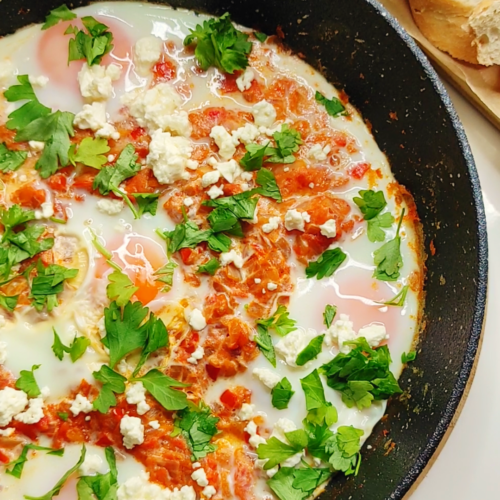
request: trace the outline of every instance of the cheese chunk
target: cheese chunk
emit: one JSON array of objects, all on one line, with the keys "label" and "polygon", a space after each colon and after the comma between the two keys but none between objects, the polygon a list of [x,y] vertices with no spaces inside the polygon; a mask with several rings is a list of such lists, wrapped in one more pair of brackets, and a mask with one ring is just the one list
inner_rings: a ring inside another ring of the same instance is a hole
[{"label": "cheese chunk", "polygon": [[270,127],[274,124],[277,115],[275,109],[271,104],[264,100],[262,100],[254,105],[252,108],[252,113],[254,117],[255,126]]},{"label": "cheese chunk", "polygon": [[113,96],[113,87],[112,82],[119,79],[121,74],[121,68],[114,64],[108,66],[98,65],[98,64],[90,66],[86,63],[84,63],[78,75],[78,81],[80,86],[80,90],[83,97],[91,101],[95,101],[106,100]]},{"label": "cheese chunk", "polygon": [[126,449],[132,449],[134,446],[142,444],[144,441],[144,427],[142,423],[140,418],[136,417],[132,417],[128,415],[124,415],[120,422],[120,432],[123,437],[123,444]]},{"label": "cheese chunk", "polygon": [[13,417],[24,410],[28,403],[28,398],[25,392],[8,387],[6,387],[0,391],[0,427],[4,427],[10,423]]},{"label": "cheese chunk", "polygon": [[136,71],[141,75],[147,76],[154,64],[160,59],[163,49],[163,41],[157,37],[153,36],[148,36],[140,39],[135,43],[133,50],[133,59]]},{"label": "cheese chunk", "polygon": [[296,360],[298,355],[309,343],[313,339],[318,335],[316,331],[310,328],[306,329],[302,328],[298,328],[297,330],[291,332],[280,340],[275,346],[275,350],[278,355],[283,358],[287,365],[297,367]]}]

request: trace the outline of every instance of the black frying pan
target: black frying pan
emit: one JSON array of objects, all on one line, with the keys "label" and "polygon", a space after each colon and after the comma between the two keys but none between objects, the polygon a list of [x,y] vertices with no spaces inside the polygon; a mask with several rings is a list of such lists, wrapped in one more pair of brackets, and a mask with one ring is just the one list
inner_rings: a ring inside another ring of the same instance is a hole
[{"label": "black frying pan", "polygon": [[[194,9],[216,15],[229,11],[234,21],[272,35],[280,25],[287,44],[350,96],[351,101],[371,124],[379,146],[388,156],[395,176],[414,196],[423,225],[427,251],[433,241],[437,253],[427,259],[425,326],[422,336],[421,351],[415,363],[403,373],[400,381],[406,395],[389,403],[387,418],[376,427],[368,442],[374,449],[365,450],[359,475],[355,478],[333,479],[322,499],[361,500],[401,499],[421,472],[440,443],[460,402],[472,368],[481,332],[486,296],[487,254],[486,223],[478,177],[465,134],[444,88],[425,57],[394,19],[374,0],[170,0],[172,6]],[[27,24],[42,21],[49,10],[60,5],[63,0],[3,0],[0,4],[0,35],[8,34]],[[84,0],[67,3],[70,8],[90,3]]]}]

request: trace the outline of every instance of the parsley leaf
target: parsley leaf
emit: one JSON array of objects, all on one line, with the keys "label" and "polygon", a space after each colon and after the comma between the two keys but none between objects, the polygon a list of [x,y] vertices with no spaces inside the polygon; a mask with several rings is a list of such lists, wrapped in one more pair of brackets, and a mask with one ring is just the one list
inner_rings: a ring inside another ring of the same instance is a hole
[{"label": "parsley leaf", "polygon": [[65,346],[62,342],[54,327],[53,327],[54,338],[54,342],[52,346],[52,349],[55,355],[59,360],[63,360],[64,353],[68,353],[73,363],[83,356],[86,350],[90,345],[90,340],[85,337],[75,337],[75,338],[70,346]]},{"label": "parsley leaf", "polygon": [[365,338],[361,337],[353,341],[344,343],[354,347],[348,354],[340,353],[331,361],[321,367],[321,371],[326,375],[328,385],[341,393],[343,402],[350,408],[355,405],[360,409],[371,407],[372,400],[385,400],[394,394],[403,393],[389,367],[391,362],[388,346],[382,346],[375,349],[370,348]]},{"label": "parsley leaf", "polygon": [[107,157],[105,156],[110,150],[107,139],[86,137],[81,142],[78,146],[78,148],[75,153],[76,144],[70,147],[69,160],[75,167],[77,162],[96,169],[100,169],[107,161]]},{"label": "parsley leaf", "polygon": [[85,459],[86,453],[86,448],[83,444],[80,457],[78,461],[72,468],[68,470],[50,491],[44,495],[39,497],[35,497],[24,495],[25,500],[52,500],[54,496],[57,496],[67,480],[70,476],[78,470],[83,463]]},{"label": "parsley leaf", "polygon": [[270,148],[269,153],[271,156],[265,160],[268,162],[275,163],[293,163],[296,158],[292,155],[299,150],[299,147],[303,142],[301,138],[300,132],[294,129],[290,129],[288,124],[284,123],[281,127],[280,131],[274,132],[273,137],[276,143],[276,148]]},{"label": "parsley leaf", "polygon": [[[305,446],[297,445],[291,445],[287,444],[275,437],[270,437],[267,442],[259,445],[257,449],[257,454],[259,459],[268,459],[264,466],[264,470],[268,470],[281,463],[304,449]],[[288,432],[284,434],[287,436]]]},{"label": "parsley leaf", "polygon": [[255,143],[251,143],[246,145],[246,153],[241,159],[239,164],[243,167],[245,171],[252,171],[259,170],[263,167],[264,157],[267,156],[272,155],[274,151],[274,148],[269,148],[269,141],[266,145],[262,145]]},{"label": "parsley leaf", "polygon": [[270,317],[266,319],[262,318],[256,321],[257,325],[261,325],[267,329],[274,330],[277,334],[281,336],[285,336],[292,331],[296,330],[296,320],[289,318],[289,313],[284,305],[279,305],[277,309],[274,314]]},{"label": "parsley leaf", "polygon": [[18,205],[12,205],[8,210],[2,209],[0,213],[0,220],[4,228],[4,234],[2,240],[5,240],[7,236],[11,233],[12,229],[20,225],[35,219],[35,215],[33,210],[24,210]]},{"label": "parsley leaf", "polygon": [[340,248],[335,248],[333,249],[327,250],[319,257],[317,261],[310,262],[306,268],[306,274],[307,278],[311,278],[315,276],[319,280],[325,277],[330,277],[340,266],[345,260],[347,256]]},{"label": "parsley leaf", "polygon": [[326,446],[326,450],[331,454],[329,461],[335,470],[344,472],[347,476],[357,471],[356,464],[361,460],[360,451],[361,446],[360,439],[364,432],[351,426],[342,426],[337,429],[336,434],[329,440]]},{"label": "parsley leaf", "polygon": [[116,400],[115,393],[122,394],[125,390],[125,386],[126,378],[116,372],[106,365],[102,365],[99,371],[96,371],[92,374],[94,378],[103,384],[98,396],[93,402],[93,407],[101,413],[106,414],[111,406],[115,406],[117,402]]},{"label": "parsley leaf", "polygon": [[167,243],[167,249],[169,254],[173,254],[183,248],[194,248],[200,243],[208,240],[212,233],[210,230],[200,230],[196,224],[191,221],[177,224],[174,230],[163,233]]},{"label": "parsley leaf", "polygon": [[159,277],[154,280],[165,284],[164,288],[160,291],[165,292],[170,291],[173,283],[174,270],[179,266],[173,262],[169,262],[155,272],[154,275]]},{"label": "parsley leaf", "polygon": [[336,306],[333,306],[328,304],[327,306],[326,304],[325,310],[323,314],[324,319],[324,323],[328,329],[329,328],[330,328],[336,315],[337,310]]},{"label": "parsley leaf", "polygon": [[133,284],[129,276],[121,271],[115,270],[108,277],[109,283],[106,288],[107,296],[111,301],[115,301],[118,306],[122,307],[126,305],[134,294],[139,288]]},{"label": "parsley leaf", "polygon": [[215,275],[216,271],[220,268],[220,264],[218,259],[212,257],[209,261],[204,264],[199,266],[197,272],[198,273],[206,273],[212,276]]},{"label": "parsley leaf", "polygon": [[0,143],[0,170],[5,173],[17,170],[25,161],[27,157],[27,152],[23,151],[9,150],[5,143]]},{"label": "parsley leaf", "polygon": [[382,229],[387,229],[391,227],[394,222],[394,218],[391,214],[387,212],[387,213],[377,215],[377,216],[367,221],[367,231],[368,239],[373,242],[377,241],[381,242],[385,240],[385,233]]},{"label": "parsley leaf", "polygon": [[266,34],[259,32],[254,32],[254,35],[256,39],[262,43],[266,41],[268,37]]},{"label": "parsley leaf", "polygon": [[218,232],[232,230],[239,220],[253,220],[258,201],[258,197],[254,196],[255,193],[251,191],[246,191],[233,196],[204,201],[202,205],[216,208],[209,215],[207,219],[213,231]]},{"label": "parsley leaf", "polygon": [[231,239],[223,233],[216,234],[212,234],[208,239],[208,245],[210,249],[215,252],[229,252],[231,245]]},{"label": "parsley leaf", "polygon": [[156,317],[151,312],[149,319],[142,328],[146,331],[146,339],[144,347],[141,353],[140,359],[133,373],[133,377],[137,374],[146,361],[150,354],[163,347],[167,347],[169,343],[168,332],[165,325],[161,319]]},{"label": "parsley leaf", "polygon": [[295,489],[299,489],[310,495],[320,485],[329,479],[332,473],[328,468],[320,468],[316,469],[312,468],[304,468],[302,469],[296,469],[294,473],[294,480],[292,485]]},{"label": "parsley leaf", "polygon": [[[5,470],[6,473],[20,479],[23,471],[24,465],[28,459],[28,454],[30,450],[42,451],[46,451],[49,455],[64,456],[64,448],[60,449],[54,449],[49,447],[45,447],[32,444],[26,444],[23,448],[21,453],[18,458],[12,461],[5,465],[6,469]],[[13,467],[10,469],[7,467]]]},{"label": "parsley leaf", "polygon": [[324,389],[317,369],[316,369],[305,377],[300,380],[302,388],[304,392],[306,399],[306,407],[307,411],[315,410],[324,406],[328,405],[324,393]]},{"label": "parsley leaf", "polygon": [[217,424],[220,419],[211,415],[210,408],[200,401],[200,406],[190,405],[186,408],[178,412],[174,420],[175,428],[174,433],[180,431],[187,443],[191,451],[193,460],[196,461],[217,449],[216,445],[210,443],[211,439],[218,433]]},{"label": "parsley leaf", "polygon": [[61,420],[66,421],[68,420],[69,416],[70,415],[66,412],[58,412],[57,414]]},{"label": "parsley leaf", "polygon": [[365,220],[370,220],[379,215],[381,211],[385,208],[387,204],[383,191],[364,190],[360,190],[359,193],[360,197],[354,197],[353,200],[360,209],[363,214]]},{"label": "parsley leaf", "polygon": [[261,186],[252,190],[253,193],[257,193],[270,198],[275,199],[278,203],[282,203],[282,198],[280,190],[276,182],[273,172],[267,169],[263,168],[258,171],[256,178],[256,183]]},{"label": "parsley leaf", "polygon": [[409,285],[405,285],[393,298],[388,301],[381,303],[384,305],[392,306],[403,307],[404,304],[406,299],[409,288]]},{"label": "parsley leaf", "polygon": [[377,267],[374,272],[373,277],[379,280],[386,281],[396,281],[400,276],[400,270],[403,265],[403,261],[400,249],[401,241],[400,230],[405,211],[403,208],[396,231],[396,236],[374,252],[374,262]]},{"label": "parsley leaf", "polygon": [[276,366],[276,355],[273,343],[267,327],[257,324],[257,334],[254,338],[254,340],[257,345],[262,353],[275,368]]},{"label": "parsley leaf", "polygon": [[280,410],[288,408],[289,402],[295,392],[292,389],[292,387],[288,379],[285,377],[271,390],[272,399],[272,403],[274,407]]},{"label": "parsley leaf", "polygon": [[347,116],[348,114],[344,106],[338,98],[334,97],[330,100],[328,99],[318,91],[316,91],[315,96],[316,101],[324,106],[328,114],[333,117],[341,116],[342,115]]},{"label": "parsley leaf", "polygon": [[157,212],[159,193],[133,193],[132,195],[137,203],[139,208],[138,213],[139,219],[145,213],[150,213],[153,217]]},{"label": "parsley leaf", "polygon": [[94,498],[93,494],[97,500],[112,500],[116,499],[117,489],[118,489],[116,459],[114,450],[111,446],[105,448],[105,456],[110,469],[108,473],[102,474],[99,473],[92,476],[81,476],[78,481],[76,490],[77,490],[79,500],[93,500]]},{"label": "parsley leaf", "polygon": [[15,384],[16,388],[25,392],[29,397],[34,398],[40,396],[41,392],[37,383],[35,379],[34,372],[35,370],[39,369],[41,365],[33,365],[31,371],[25,370],[21,370],[20,375]]},{"label": "parsley leaf", "polygon": [[96,64],[100,64],[102,57],[113,49],[113,37],[112,33],[108,31],[109,27],[99,22],[91,16],[86,16],[81,18],[83,24],[87,31],[86,33],[71,26],[66,30],[65,34],[74,34],[75,38],[70,39],[69,46],[68,63],[75,60],[86,59],[88,66]]},{"label": "parsley leaf", "polygon": [[307,419],[304,420],[304,429],[306,433],[308,441],[307,444],[307,448],[308,452],[311,456],[316,457],[326,462],[328,462],[330,455],[326,450],[326,444],[333,435],[333,433],[329,427],[336,422],[336,416],[331,411],[330,414],[325,416],[322,420],[320,419],[316,424]]},{"label": "parsley leaf", "polygon": [[266,482],[275,495],[281,500],[304,500],[311,495],[312,491],[305,492],[299,488],[293,486],[295,480],[295,476],[300,469],[298,469],[287,467],[281,467],[277,473],[269,480]]},{"label": "parsley leaf", "polygon": [[188,406],[188,402],[186,394],[181,391],[172,389],[172,387],[188,387],[188,385],[177,381],[165,375],[157,369],[152,369],[145,375],[139,378],[132,379],[135,381],[141,381],[148,392],[168,411],[181,410]]},{"label": "parsley leaf", "polygon": [[195,29],[183,40],[186,47],[196,41],[195,56],[200,66],[203,70],[207,70],[211,66],[215,66],[221,71],[232,74],[237,70],[244,70],[248,65],[248,57],[252,48],[252,43],[248,41],[249,35],[235,29],[231,22],[229,13],[226,13],[218,19],[212,19],[203,22],[203,25],[197,25]]},{"label": "parsley leaf", "polygon": [[303,366],[309,361],[314,359],[320,354],[322,350],[322,346],[325,335],[324,334],[316,337],[312,339],[309,343],[298,355],[296,361],[297,366]]},{"label": "parsley leaf", "polygon": [[64,4],[50,11],[50,13],[46,17],[45,22],[41,29],[45,30],[57,24],[63,20],[71,20],[77,17],[73,12],[71,12],[65,4]]},{"label": "parsley leaf", "polygon": [[110,365],[113,369],[119,361],[125,356],[134,350],[143,347],[146,342],[147,334],[145,329],[140,327],[148,312],[148,308],[143,307],[140,302],[128,302],[122,310],[116,302],[112,302],[109,307],[104,310],[106,336],[102,339],[102,343],[109,349],[110,361]]},{"label": "parsley leaf", "polygon": [[416,358],[416,353],[415,351],[411,351],[407,353],[403,352],[401,358],[402,363],[404,364],[414,361]]},{"label": "parsley leaf", "polygon": [[14,310],[16,306],[18,301],[19,295],[13,296],[7,296],[0,294],[0,307],[1,307],[10,312]]}]

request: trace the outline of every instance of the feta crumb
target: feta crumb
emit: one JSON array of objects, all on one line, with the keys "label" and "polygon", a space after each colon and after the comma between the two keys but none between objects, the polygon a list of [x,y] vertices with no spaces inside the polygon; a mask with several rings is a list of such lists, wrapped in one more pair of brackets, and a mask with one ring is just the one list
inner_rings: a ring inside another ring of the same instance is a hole
[{"label": "feta crumb", "polygon": [[361,328],[358,332],[357,337],[365,337],[368,343],[372,348],[376,347],[383,341],[389,338],[384,325],[375,323],[365,327]]},{"label": "feta crumb", "polygon": [[7,343],[2,341],[0,341],[0,365],[4,364],[7,358]]},{"label": "feta crumb", "polygon": [[103,473],[102,468],[103,462],[100,456],[96,454],[87,454],[84,461],[79,469],[80,474],[84,476],[94,475],[99,472]]},{"label": "feta crumb", "polygon": [[275,346],[275,352],[284,359],[287,365],[295,367],[297,366],[296,361],[298,354],[308,345],[311,340],[315,338],[318,334],[315,330],[310,328],[306,329],[302,328],[298,328],[297,330],[291,332],[280,340]]},{"label": "feta crumb", "polygon": [[33,86],[39,87],[42,88],[46,87],[47,83],[49,82],[49,78],[45,76],[40,76],[36,77],[32,75],[29,75],[29,83]]},{"label": "feta crumb", "polygon": [[278,374],[266,368],[255,368],[252,373],[254,377],[258,379],[266,386],[270,389],[272,389],[280,382],[281,378]]},{"label": "feta crumb", "polygon": [[91,104],[84,104],[82,110],[76,114],[73,123],[77,127],[82,130],[89,129],[93,131],[97,131],[103,128],[107,125],[107,121],[105,104],[101,102],[95,102]]},{"label": "feta crumb", "polygon": [[243,171],[236,161],[232,159],[226,162],[213,162],[214,167],[228,182],[233,183],[237,177],[239,177]]},{"label": "feta crumb", "polygon": [[142,471],[139,476],[131,477],[117,489],[117,500],[196,500],[196,494],[194,488],[190,486],[184,486],[179,489],[175,487],[173,490],[161,488],[159,485],[149,482],[149,474]]},{"label": "feta crumb", "polygon": [[39,422],[44,416],[43,410],[44,404],[43,398],[38,397],[29,400],[29,406],[27,410],[22,413],[18,413],[14,418],[16,420],[22,423],[29,424],[34,424]]},{"label": "feta crumb", "polygon": [[270,437],[275,437],[287,445],[289,442],[285,434],[297,430],[296,424],[292,420],[285,418],[281,418],[273,425],[273,430]]},{"label": "feta crumb", "polygon": [[110,163],[114,161],[115,159],[115,155],[111,154],[107,156],[107,161]]},{"label": "feta crumb", "polygon": [[136,382],[129,385],[126,390],[126,400],[129,404],[133,404],[137,405],[137,412],[140,416],[144,414],[150,410],[150,405],[146,401],[146,391],[142,383],[143,382]]},{"label": "feta crumb", "polygon": [[329,145],[323,147],[319,144],[314,144],[309,150],[307,154],[308,158],[312,160],[319,161],[323,161],[327,159],[327,154],[330,152],[331,148]]},{"label": "feta crumb", "polygon": [[0,427],[3,427],[9,424],[14,416],[24,410],[28,403],[28,398],[25,392],[8,387],[6,387],[0,391]]},{"label": "feta crumb", "polygon": [[262,280],[259,278],[255,278],[254,280],[255,284],[260,284]]},{"label": "feta crumb", "polygon": [[153,172],[158,181],[163,184],[171,184],[180,179],[189,179],[189,174],[184,170],[197,163],[190,159],[193,148],[189,140],[183,137],[172,137],[169,132],[165,133],[160,130],[157,130],[153,133],[151,142],[149,146],[149,153],[146,160],[150,166],[152,166]]},{"label": "feta crumb", "polygon": [[197,364],[199,360],[203,358],[204,354],[204,349],[202,346],[198,346],[197,348],[191,355],[187,360],[189,363],[193,364]]},{"label": "feta crumb", "polygon": [[188,320],[189,324],[193,330],[199,331],[204,329],[207,325],[205,318],[203,314],[199,309],[195,308],[189,314]]},{"label": "feta crumb", "polygon": [[40,391],[41,392],[40,397],[45,400],[46,399],[50,396],[51,392],[49,387],[45,386],[43,386]]},{"label": "feta crumb", "polygon": [[310,183],[309,186],[310,189],[314,189],[315,184],[314,183]]},{"label": "feta crumb", "polygon": [[223,126],[217,125],[212,128],[210,133],[210,137],[213,138],[216,144],[219,148],[219,154],[223,160],[230,160],[235,153],[238,144],[238,140],[231,135]]},{"label": "feta crumb", "polygon": [[5,429],[0,429],[0,436],[5,437],[10,437],[13,433],[14,435],[15,429],[13,428],[7,428]]},{"label": "feta crumb", "polygon": [[282,468],[283,467],[294,467],[300,463],[304,455],[303,451],[301,451],[290,457],[281,463]]},{"label": "feta crumb", "polygon": [[205,470],[202,468],[200,468],[196,470],[191,474],[191,477],[199,486],[204,487],[208,486],[208,481],[207,479]]},{"label": "feta crumb", "polygon": [[212,199],[216,199],[218,197],[223,195],[224,193],[223,189],[220,187],[213,185],[207,192],[208,196]]},{"label": "feta crumb", "polygon": [[244,171],[240,176],[242,180],[247,182],[252,180],[253,178],[253,174],[250,172],[248,172]]},{"label": "feta crumb", "polygon": [[113,96],[113,89],[112,82],[118,80],[121,74],[121,68],[114,64],[108,66],[100,65],[94,65],[90,66],[86,63],[84,63],[78,75],[78,80],[82,96],[87,99],[94,101],[99,100],[106,100]]},{"label": "feta crumb", "polygon": [[106,123],[94,133],[97,138],[101,138],[117,140],[120,138],[120,134],[116,129],[111,123]]},{"label": "feta crumb", "polygon": [[200,466],[202,465],[198,462],[194,462],[192,465],[192,468],[195,469],[202,467]]},{"label": "feta crumb", "polygon": [[154,420],[149,422],[149,426],[156,430],[158,430],[160,428],[160,424],[159,424],[158,420]]},{"label": "feta crumb", "polygon": [[120,213],[124,207],[124,203],[123,200],[118,200],[107,198],[100,198],[97,203],[97,207],[100,212],[104,214],[111,215],[116,215]]},{"label": "feta crumb", "polygon": [[41,204],[41,210],[35,210],[35,218],[39,220],[45,218],[49,218],[53,216],[54,212],[52,202],[48,201]]},{"label": "feta crumb", "polygon": [[254,105],[252,108],[252,115],[253,113],[255,123],[257,126],[270,127],[272,126],[276,119],[276,112],[275,108],[271,104],[264,100],[262,100]]},{"label": "feta crumb", "polygon": [[320,231],[322,235],[328,237],[328,238],[332,238],[336,237],[337,232],[335,219],[330,219],[320,226]]},{"label": "feta crumb", "polygon": [[86,420],[87,422],[91,420],[91,416],[86,416],[85,418],[85,422]]},{"label": "feta crumb", "polygon": [[216,494],[216,488],[211,485],[209,485],[205,487],[202,492],[205,497],[209,499]]},{"label": "feta crumb", "polygon": [[214,171],[210,171],[204,174],[201,179],[201,183],[204,188],[216,183],[219,181],[221,175],[219,171],[215,170]]},{"label": "feta crumb", "polygon": [[355,340],[357,336],[355,331],[353,329],[353,323],[349,320],[349,316],[341,313],[339,319],[326,330],[324,342],[330,346],[336,341],[341,352],[345,354],[350,353],[351,347],[344,345],[344,342]]},{"label": "feta crumb", "polygon": [[143,76],[147,76],[153,65],[160,59],[163,49],[163,42],[160,38],[153,36],[148,36],[140,39],[135,43],[133,50],[133,60],[138,73]]},{"label": "feta crumb", "polygon": [[236,79],[236,83],[238,88],[241,92],[243,92],[250,89],[253,81],[255,77],[255,75],[253,71],[250,67],[247,67],[243,73]]},{"label": "feta crumb", "polygon": [[45,146],[45,142],[41,141],[29,141],[28,144],[31,150],[32,150],[36,152],[42,152]]},{"label": "feta crumb", "polygon": [[91,402],[84,396],[80,394],[77,394],[70,408],[70,412],[71,411],[75,417],[82,413],[88,413],[93,411],[93,406]]},{"label": "feta crumb", "polygon": [[253,420],[251,420],[247,425],[244,430],[250,435],[249,443],[252,447],[257,448],[260,444],[264,444],[266,443],[266,439],[265,439],[257,433],[257,426]]},{"label": "feta crumb", "polygon": [[185,197],[183,201],[184,206],[189,207],[193,205],[194,203],[194,202],[193,198],[189,197]]},{"label": "feta crumb", "polygon": [[269,291],[273,291],[277,289],[278,287],[278,285],[274,283],[270,282],[267,284],[267,288]]},{"label": "feta crumb", "polygon": [[267,234],[271,232],[276,229],[278,229],[281,218],[276,216],[277,217],[271,217],[268,222],[268,223],[263,224],[262,228],[263,232]]},{"label": "feta crumb", "polygon": [[285,167],[283,170],[286,172],[289,172],[290,168],[289,167]]},{"label": "feta crumb", "polygon": [[243,403],[241,408],[238,413],[238,416],[240,420],[245,421],[250,420],[255,414],[255,405],[253,404]]},{"label": "feta crumb", "polygon": [[305,222],[310,222],[310,215],[306,212],[299,212],[293,208],[292,210],[288,210],[285,216],[285,228],[290,231],[294,230],[305,231]]},{"label": "feta crumb", "polygon": [[254,124],[250,123],[246,123],[244,126],[237,129],[232,132],[232,137],[238,141],[244,144],[248,144],[254,142],[260,134],[259,130]]},{"label": "feta crumb", "polygon": [[236,268],[240,269],[243,267],[243,263],[244,263],[242,255],[234,250],[232,250],[229,252],[221,253],[220,258],[220,262],[221,266],[225,266],[231,264],[232,262]]},{"label": "feta crumb", "polygon": [[120,421],[120,431],[123,437],[123,443],[126,449],[132,449],[136,445],[141,445],[144,441],[144,427],[142,423],[140,418],[136,417],[132,417],[126,414]]}]

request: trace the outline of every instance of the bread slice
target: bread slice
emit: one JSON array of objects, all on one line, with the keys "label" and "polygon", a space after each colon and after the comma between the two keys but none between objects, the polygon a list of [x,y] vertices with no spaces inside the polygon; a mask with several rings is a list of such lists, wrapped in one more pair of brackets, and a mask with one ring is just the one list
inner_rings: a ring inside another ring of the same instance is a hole
[{"label": "bread slice", "polygon": [[482,64],[488,66],[494,64],[500,64],[500,0],[409,0],[410,5],[415,22],[426,38],[437,47],[458,59],[475,64]]}]

